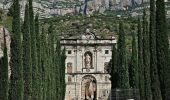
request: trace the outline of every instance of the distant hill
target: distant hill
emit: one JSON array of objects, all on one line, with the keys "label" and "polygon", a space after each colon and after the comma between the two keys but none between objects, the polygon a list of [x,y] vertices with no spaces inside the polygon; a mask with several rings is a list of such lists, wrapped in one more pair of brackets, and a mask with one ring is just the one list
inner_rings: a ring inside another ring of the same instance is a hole
[{"label": "distant hill", "polygon": [[[40,14],[42,18],[48,18],[57,15],[64,15],[70,13],[70,14],[79,13],[84,13],[91,14],[95,12],[103,13],[105,10],[110,9],[114,9],[114,10],[118,9],[122,9],[127,6],[132,5],[132,1],[136,3],[140,3],[142,1],[140,0],[33,0],[34,11]],[[4,9],[7,13],[8,10],[12,4],[12,0],[1,0],[0,3],[0,9]],[[23,16],[25,5],[27,2],[27,0],[22,0],[20,1],[21,7],[21,15],[23,18]]]}]

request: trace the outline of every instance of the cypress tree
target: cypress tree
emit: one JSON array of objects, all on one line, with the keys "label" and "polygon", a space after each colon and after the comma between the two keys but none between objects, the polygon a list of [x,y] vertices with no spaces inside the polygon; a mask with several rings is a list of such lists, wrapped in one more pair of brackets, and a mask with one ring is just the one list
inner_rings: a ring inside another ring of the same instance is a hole
[{"label": "cypress tree", "polygon": [[160,85],[158,73],[157,64],[156,48],[156,40],[155,21],[156,16],[155,15],[155,0],[150,0],[150,62],[151,78],[151,86],[153,98],[153,100],[162,100],[161,90],[160,89]]},{"label": "cypress tree", "polygon": [[3,28],[4,41],[3,56],[0,60],[0,100],[8,100],[8,88],[9,90],[8,83],[9,83],[8,78],[8,55],[7,51],[6,38],[5,29]]},{"label": "cypress tree", "polygon": [[170,88],[170,65],[168,64],[169,62],[169,53],[168,49],[169,47],[168,34],[167,29],[166,18],[165,5],[164,0],[157,0],[156,3],[156,42],[157,58],[157,64],[159,77],[161,89],[162,97],[163,100],[170,100],[170,90],[169,92]]},{"label": "cypress tree", "polygon": [[56,71],[56,76],[55,74],[56,82],[56,98],[60,99],[61,95],[60,94],[60,89],[61,91],[60,87],[61,89],[60,83],[60,79],[61,75],[60,73],[60,69],[61,61],[60,63],[61,55],[60,57],[61,53],[60,43],[58,39],[56,42],[56,49],[55,53],[56,51],[55,55],[56,53],[55,57],[55,61],[56,65],[55,63]]},{"label": "cypress tree", "polygon": [[65,90],[66,92],[65,88],[66,90],[65,76],[65,61],[66,57],[65,52],[65,47],[62,51],[61,56],[61,64],[60,68],[61,70],[60,74],[61,74],[60,78],[61,82],[61,100],[65,100]]},{"label": "cypress tree", "polygon": [[38,86],[39,88],[38,83],[38,70],[37,61],[38,63],[37,59],[37,55],[36,40],[35,28],[34,15],[32,1],[33,0],[29,0],[29,16],[30,22],[29,20],[30,24],[30,28],[31,40],[31,52],[32,66],[32,100],[38,100]]},{"label": "cypress tree", "polygon": [[39,31],[40,30],[39,27],[39,14],[36,14],[35,19],[35,26],[36,40],[37,54],[37,59],[38,73],[37,72],[38,78],[38,87],[39,85],[38,90],[38,96],[39,100],[42,100],[42,71],[41,58],[42,60],[41,54],[42,50],[41,49],[41,35]]},{"label": "cypress tree", "polygon": [[112,54],[111,67],[111,79],[112,85],[112,89],[114,89],[119,86],[117,84],[118,79],[117,66],[117,50],[115,45],[113,45],[112,50]]},{"label": "cypress tree", "polygon": [[47,55],[47,46],[46,39],[46,35],[44,31],[44,27],[42,30],[41,39],[41,59],[42,73],[42,87],[43,91],[42,89],[43,93],[43,100],[46,100],[47,96],[46,94],[47,92],[47,74],[46,76],[47,72],[46,68],[48,63],[47,62],[47,58],[48,60]]},{"label": "cypress tree", "polygon": [[50,51],[51,65],[51,70],[50,68],[51,76],[51,98],[52,100],[55,99],[55,95],[56,89],[55,91],[56,86],[55,88],[56,83],[55,76],[55,66],[54,68],[55,64],[55,53],[54,49],[55,51],[54,45],[55,41],[54,38],[55,40],[54,31],[55,30],[53,25],[50,25],[49,30],[48,28],[49,37],[49,41]]},{"label": "cypress tree", "polygon": [[149,37],[148,28],[148,24],[146,16],[146,12],[144,9],[143,22],[143,61],[144,69],[144,73],[145,83],[144,81],[145,87],[145,94],[146,100],[152,100],[152,95],[151,86],[150,71],[150,58],[149,43]]},{"label": "cypress tree", "polygon": [[53,55],[52,55],[54,51],[53,49],[55,48],[53,47],[54,45],[53,41],[54,43],[53,39],[54,35],[53,37],[53,27],[51,24],[48,29],[48,38],[47,36],[48,42],[47,40],[49,48],[48,49],[48,58],[49,56],[48,63],[48,69],[47,70],[48,74],[47,72],[48,77],[47,75],[48,79],[48,87],[47,91],[48,89],[47,95],[48,95],[47,99],[52,99],[52,93],[53,95],[52,91],[53,93],[52,88],[52,81],[53,75],[52,77],[53,73]]},{"label": "cypress tree", "polygon": [[140,98],[141,100],[145,100],[144,84],[145,79],[144,81],[144,75],[143,60],[143,37],[141,27],[141,22],[139,17],[138,22],[138,61],[139,75],[139,84]]},{"label": "cypress tree", "polygon": [[29,25],[29,9],[27,4],[26,3],[25,10],[24,22],[23,27],[23,71],[24,75],[23,73],[24,85],[24,100],[31,100],[32,86],[32,73],[31,58],[31,41]]},{"label": "cypress tree", "polygon": [[14,100],[23,100],[23,94],[24,90],[23,81],[23,74],[22,57],[22,53],[21,36],[20,19],[20,9],[19,0],[14,0],[14,9],[13,18],[12,27],[11,44],[11,60],[10,64],[11,70],[11,77],[10,84],[11,82],[10,87],[11,85],[10,94],[10,99],[12,100],[16,99]]},{"label": "cypress tree", "polygon": [[128,70],[126,62],[126,52],[125,47],[126,49],[125,44],[125,35],[123,27],[123,23],[121,22],[120,21],[119,28],[119,32],[118,45],[118,50],[117,48],[118,55],[118,59],[119,57],[118,61],[117,65],[118,63],[118,69],[119,67],[118,72],[118,78],[119,76],[118,84],[118,88],[124,89],[128,89],[129,87],[129,77]]},{"label": "cypress tree", "polygon": [[134,30],[135,26],[133,26],[133,30],[132,37],[133,41],[132,39],[132,50],[131,63],[129,67],[129,79],[130,87],[134,89],[138,89],[139,87],[139,82],[138,77],[139,79],[138,70],[138,66],[137,51],[137,45],[136,41],[137,43],[135,33],[134,31],[135,29]]}]

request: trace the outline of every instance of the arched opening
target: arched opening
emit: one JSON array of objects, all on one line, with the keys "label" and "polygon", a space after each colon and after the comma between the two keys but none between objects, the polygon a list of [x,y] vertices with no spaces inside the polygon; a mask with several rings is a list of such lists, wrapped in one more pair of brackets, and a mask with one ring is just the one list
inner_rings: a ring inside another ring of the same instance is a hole
[{"label": "arched opening", "polygon": [[82,100],[97,100],[97,82],[95,78],[96,77],[94,77],[90,75],[86,75],[88,76],[84,76],[82,80],[81,92],[81,96]]},{"label": "arched opening", "polygon": [[85,52],[84,57],[85,58],[84,61],[85,68],[89,69],[93,68],[93,57],[91,52],[90,51],[86,51],[88,52]]}]

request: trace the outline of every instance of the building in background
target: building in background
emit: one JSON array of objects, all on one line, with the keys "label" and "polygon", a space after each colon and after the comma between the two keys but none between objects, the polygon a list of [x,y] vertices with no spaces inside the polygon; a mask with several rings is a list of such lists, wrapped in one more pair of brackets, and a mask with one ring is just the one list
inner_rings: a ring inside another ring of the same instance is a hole
[{"label": "building in background", "polygon": [[110,74],[109,73],[107,69],[108,69],[108,64],[111,59],[112,53],[112,47],[116,42],[115,38],[111,37],[107,39],[101,39],[97,36],[94,34],[87,31],[86,33],[81,36],[71,37],[66,39],[66,38],[61,39],[60,43],[61,43],[62,48],[66,48],[66,57],[67,55],[66,62],[65,71],[66,71],[65,75],[66,85],[66,91],[65,100],[105,100],[109,99],[111,88]]}]

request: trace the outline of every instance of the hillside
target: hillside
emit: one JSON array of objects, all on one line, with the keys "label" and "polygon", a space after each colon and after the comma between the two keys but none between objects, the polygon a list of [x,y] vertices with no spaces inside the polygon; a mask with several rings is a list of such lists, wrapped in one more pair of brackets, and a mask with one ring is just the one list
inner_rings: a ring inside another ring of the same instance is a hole
[{"label": "hillside", "polygon": [[[102,13],[106,10],[110,9],[114,10],[119,9],[124,9],[124,7],[131,5],[132,5],[133,1],[136,3],[140,3],[141,0],[33,0],[33,4],[34,10],[35,12],[40,14],[41,16],[41,18],[47,18],[51,17],[55,15],[64,15],[70,13],[74,14],[75,13],[84,13],[91,14],[95,12],[99,12]],[[7,13],[8,11],[8,10],[12,4],[12,0],[3,0],[5,1],[0,1],[0,9],[4,9]],[[23,17],[24,10],[27,0],[22,0],[20,1],[21,7],[21,16]]]}]

